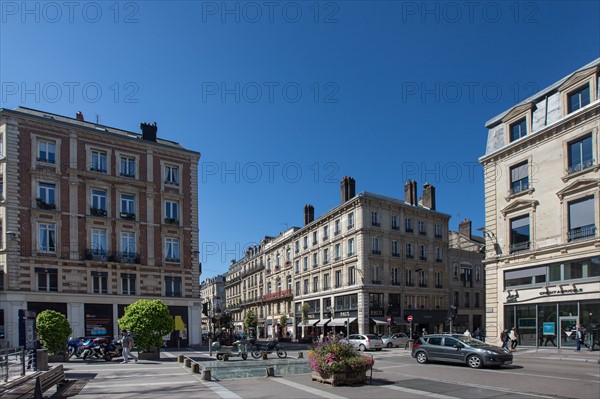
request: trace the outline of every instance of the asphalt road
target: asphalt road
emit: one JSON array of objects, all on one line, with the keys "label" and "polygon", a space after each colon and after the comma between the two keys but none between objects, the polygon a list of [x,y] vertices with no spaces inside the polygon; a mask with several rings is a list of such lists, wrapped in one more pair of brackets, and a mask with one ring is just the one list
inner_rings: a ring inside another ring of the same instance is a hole
[{"label": "asphalt road", "polygon": [[[92,379],[77,398],[187,398],[221,399],[254,398],[258,399],[273,398],[299,399],[308,398],[348,399],[377,398],[434,398],[438,399],[473,398],[515,399],[524,398],[573,398],[598,399],[600,395],[600,352],[583,352],[524,349],[515,352],[513,365],[495,369],[477,370],[458,365],[434,364],[419,365],[409,356],[411,351],[395,348],[372,353],[375,357],[372,384],[352,386],[332,386],[312,381],[309,374],[268,377],[244,378],[211,382],[201,381],[200,376],[176,361],[177,355],[184,354],[193,358],[207,357],[206,352],[182,351],[163,351],[160,362],[141,361],[137,364],[120,364],[118,360],[109,363],[102,360],[87,361],[75,360],[65,364],[67,377]],[[297,351],[289,350],[289,357],[297,357]],[[237,357],[230,362],[244,362]],[[245,362],[262,362],[250,358]]]}]

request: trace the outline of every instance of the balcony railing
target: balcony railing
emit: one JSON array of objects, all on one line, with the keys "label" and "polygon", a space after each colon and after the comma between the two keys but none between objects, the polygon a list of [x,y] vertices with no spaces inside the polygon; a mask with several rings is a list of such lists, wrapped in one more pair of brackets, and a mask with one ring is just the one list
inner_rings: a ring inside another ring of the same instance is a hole
[{"label": "balcony railing", "polygon": [[419,259],[423,261],[427,259],[427,257],[423,255],[422,255],[418,257],[420,258]]},{"label": "balcony railing", "polygon": [[174,218],[164,218],[164,223],[167,224],[175,225],[179,225],[179,220]]},{"label": "balcony railing", "polygon": [[41,198],[37,198],[36,201],[38,208],[46,210],[52,210],[56,209],[56,204],[54,204],[48,203]]},{"label": "balcony railing", "polygon": [[128,252],[114,251],[110,251],[99,249],[89,248],[85,250],[84,256],[84,260],[91,260],[101,262],[116,262],[121,263],[140,264],[140,257],[139,253]]},{"label": "balcony railing", "polygon": [[391,228],[393,230],[399,230],[399,226],[397,225],[392,225]]},{"label": "balcony railing", "polygon": [[531,241],[525,241],[523,242],[516,243],[510,245],[510,253],[515,253],[519,252],[528,251],[530,248]]},{"label": "balcony railing", "polygon": [[92,216],[105,217],[107,216],[107,210],[105,209],[103,209],[91,207],[90,209],[90,213]]},{"label": "balcony railing", "polygon": [[372,284],[382,285],[380,284],[382,284],[382,281],[380,280],[372,280]]},{"label": "balcony railing", "polygon": [[262,300],[265,301],[274,300],[276,299],[289,297],[293,296],[291,288],[287,290],[284,290],[276,292],[266,294],[262,296]]},{"label": "balcony railing", "polygon": [[381,251],[379,250],[372,250],[372,254],[379,255],[381,255]]},{"label": "balcony railing", "polygon": [[399,281],[392,281],[391,284],[393,286],[400,286],[401,284],[401,282]]},{"label": "balcony railing", "polygon": [[414,257],[414,255],[412,254],[406,254],[406,258],[411,259],[415,258]]},{"label": "balcony railing", "polygon": [[435,233],[435,238],[442,238],[442,234],[440,233]]},{"label": "balcony railing", "polygon": [[395,257],[399,257],[400,255],[400,253],[398,252],[392,252],[392,256]]},{"label": "balcony railing", "polygon": [[419,234],[422,235],[426,235],[426,231],[419,231]]},{"label": "balcony railing", "polygon": [[569,166],[567,171],[569,175],[570,174],[575,173],[589,168],[593,166],[594,164],[594,159],[588,159],[590,160],[585,160],[580,163],[573,165]]},{"label": "balcony railing", "polygon": [[122,219],[131,220],[135,220],[136,216],[136,214],[135,213],[121,212],[120,211],[120,216]]},{"label": "balcony railing", "polygon": [[373,221],[372,224],[372,226],[379,227],[380,227],[380,223],[375,221]]},{"label": "balcony railing", "polygon": [[589,225],[587,226],[579,227],[574,229],[570,229],[568,233],[568,241],[574,241],[584,239],[596,236],[596,225]]}]

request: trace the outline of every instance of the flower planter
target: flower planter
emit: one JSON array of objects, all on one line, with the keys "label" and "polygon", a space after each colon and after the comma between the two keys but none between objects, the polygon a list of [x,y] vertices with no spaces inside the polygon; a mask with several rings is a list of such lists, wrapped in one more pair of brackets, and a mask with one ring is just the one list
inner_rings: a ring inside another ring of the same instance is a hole
[{"label": "flower planter", "polygon": [[361,383],[366,383],[366,370],[356,372],[336,373],[329,375],[322,374],[312,370],[312,380],[317,381],[321,383],[328,383],[333,386],[340,385],[349,385]]}]

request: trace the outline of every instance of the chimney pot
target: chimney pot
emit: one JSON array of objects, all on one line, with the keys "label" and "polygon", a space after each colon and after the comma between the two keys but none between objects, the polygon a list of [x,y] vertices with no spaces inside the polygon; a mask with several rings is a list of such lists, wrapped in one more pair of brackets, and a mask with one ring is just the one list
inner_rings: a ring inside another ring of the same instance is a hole
[{"label": "chimney pot", "polygon": [[146,123],[142,123],[141,122],[140,127],[142,131],[142,139],[148,141],[156,142],[157,134],[157,125],[155,121],[153,124]]},{"label": "chimney pot", "polygon": [[313,205],[310,204],[306,204],[304,208],[304,225],[307,225],[314,221],[314,209]]},{"label": "chimney pot", "polygon": [[76,119],[79,121],[84,121],[84,116],[82,112],[80,111],[79,110],[76,114]]}]

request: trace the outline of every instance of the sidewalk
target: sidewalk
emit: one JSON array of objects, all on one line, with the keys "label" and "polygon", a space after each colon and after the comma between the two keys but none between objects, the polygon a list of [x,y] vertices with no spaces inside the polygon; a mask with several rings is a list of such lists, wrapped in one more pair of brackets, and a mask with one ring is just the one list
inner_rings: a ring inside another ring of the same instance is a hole
[{"label": "sidewalk", "polygon": [[513,352],[513,356],[517,358],[523,356],[534,358],[557,360],[567,360],[600,363],[600,350],[591,351],[584,348],[579,352],[572,348],[567,348],[561,349],[544,347],[540,348],[532,347],[520,346]]}]

